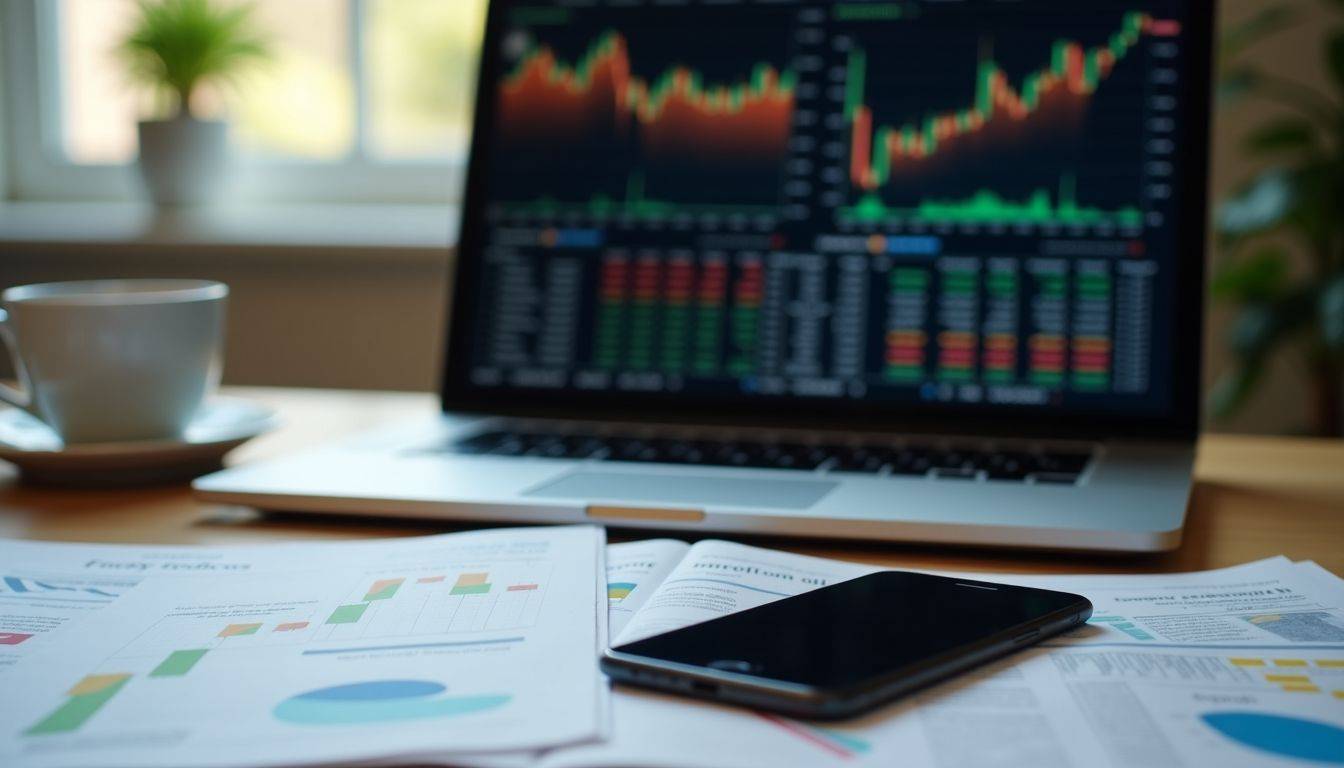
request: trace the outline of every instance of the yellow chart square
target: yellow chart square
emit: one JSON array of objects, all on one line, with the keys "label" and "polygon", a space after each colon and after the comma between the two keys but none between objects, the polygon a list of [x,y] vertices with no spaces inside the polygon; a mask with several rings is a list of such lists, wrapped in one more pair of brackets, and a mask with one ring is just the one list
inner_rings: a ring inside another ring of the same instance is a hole
[{"label": "yellow chart square", "polygon": [[1280,683],[1310,683],[1309,677],[1305,675],[1285,675],[1267,674],[1265,679],[1269,682]]},{"label": "yellow chart square", "polygon": [[1321,689],[1317,686],[1311,684],[1294,683],[1282,685],[1283,690],[1290,692],[1299,692],[1318,693]]},{"label": "yellow chart square", "polygon": [[80,696],[99,692],[130,677],[130,674],[94,674],[85,677],[68,691],[69,696]]},{"label": "yellow chart square", "polygon": [[217,637],[229,637],[251,635],[256,633],[262,625],[261,623],[245,623],[243,624],[229,624],[217,634]]},{"label": "yellow chart square", "polygon": [[1307,661],[1300,659],[1274,659],[1274,665],[1281,667],[1307,667]]},{"label": "yellow chart square", "polygon": [[1263,659],[1253,658],[1231,658],[1230,661],[1233,665],[1247,667],[1261,667],[1265,666],[1265,662]]}]

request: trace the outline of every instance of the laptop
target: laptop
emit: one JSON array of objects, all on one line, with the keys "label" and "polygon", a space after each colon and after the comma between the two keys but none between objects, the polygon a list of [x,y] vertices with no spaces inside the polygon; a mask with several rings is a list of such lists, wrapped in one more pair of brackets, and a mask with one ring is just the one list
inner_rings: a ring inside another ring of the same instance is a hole
[{"label": "laptop", "polygon": [[1166,551],[1179,543],[1188,500],[1198,420],[1213,4],[1191,0],[843,0],[495,0],[487,16],[442,378],[442,414],[272,461],[247,464],[197,480],[199,498],[276,510],[524,523],[594,522],[632,528],[1108,551]]}]

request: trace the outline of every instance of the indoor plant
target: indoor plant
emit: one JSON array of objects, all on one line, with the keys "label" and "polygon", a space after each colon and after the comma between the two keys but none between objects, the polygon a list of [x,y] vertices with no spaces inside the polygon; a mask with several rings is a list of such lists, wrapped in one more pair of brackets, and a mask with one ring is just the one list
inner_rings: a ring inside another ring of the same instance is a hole
[{"label": "indoor plant", "polygon": [[[1259,382],[1271,354],[1285,344],[1297,347],[1310,374],[1315,415],[1313,429],[1321,435],[1344,435],[1344,0],[1307,0],[1270,5],[1223,36],[1221,100],[1225,105],[1251,96],[1284,108],[1249,134],[1245,150],[1268,161],[1266,167],[1220,208],[1215,224],[1223,259],[1211,283],[1214,297],[1237,307],[1228,338],[1235,365],[1215,384],[1210,402],[1216,417],[1235,411]],[[1272,75],[1262,68],[1243,63],[1243,51],[1266,36],[1320,18],[1319,7],[1335,21],[1326,29],[1323,56],[1328,90]]]},{"label": "indoor plant", "polygon": [[153,87],[166,107],[164,118],[139,122],[139,166],[151,199],[159,205],[191,205],[208,201],[220,187],[228,162],[227,126],[223,121],[202,119],[193,114],[193,98],[202,86],[221,83],[236,77],[243,68],[267,55],[268,43],[253,29],[251,5],[225,6],[211,0],[139,0],[137,21],[118,49],[132,77]]}]

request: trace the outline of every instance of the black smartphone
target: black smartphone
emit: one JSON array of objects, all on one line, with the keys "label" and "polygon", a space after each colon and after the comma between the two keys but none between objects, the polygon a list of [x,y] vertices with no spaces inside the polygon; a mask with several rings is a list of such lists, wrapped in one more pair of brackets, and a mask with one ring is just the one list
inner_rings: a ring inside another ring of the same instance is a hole
[{"label": "black smartphone", "polygon": [[879,572],[607,650],[601,662],[603,672],[616,681],[809,718],[830,719],[854,716],[895,697],[1083,623],[1092,615],[1092,604],[1083,596],[1039,589],[906,572]]}]

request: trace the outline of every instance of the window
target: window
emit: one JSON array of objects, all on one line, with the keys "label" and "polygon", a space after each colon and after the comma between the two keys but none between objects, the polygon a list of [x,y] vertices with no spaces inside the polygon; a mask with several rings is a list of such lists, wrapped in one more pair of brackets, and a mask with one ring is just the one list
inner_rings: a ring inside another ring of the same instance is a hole
[{"label": "window", "polygon": [[[253,3],[255,24],[272,40],[273,56],[243,73],[234,87],[204,92],[194,104],[201,113],[228,118],[241,170],[234,188],[248,199],[304,201],[446,202],[456,195],[465,158],[477,56],[484,15],[485,0],[269,0]],[[137,119],[155,114],[154,95],[128,81],[114,49],[136,16],[136,0],[17,0],[0,5],[0,25],[5,31],[6,110],[13,163],[12,184],[19,197],[133,199]]]}]

